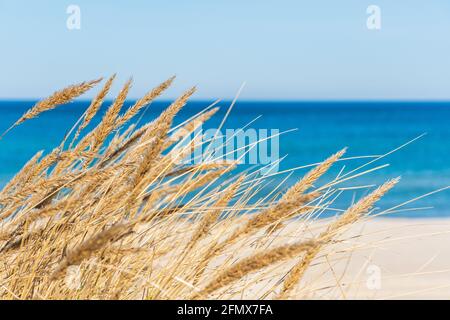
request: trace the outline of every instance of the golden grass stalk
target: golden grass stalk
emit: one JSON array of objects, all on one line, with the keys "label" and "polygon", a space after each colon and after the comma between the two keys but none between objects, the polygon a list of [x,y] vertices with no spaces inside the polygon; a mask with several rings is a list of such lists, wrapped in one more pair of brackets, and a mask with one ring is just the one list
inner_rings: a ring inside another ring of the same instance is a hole
[{"label": "golden grass stalk", "polygon": [[37,117],[40,114],[44,112],[55,108],[59,105],[65,104],[70,102],[74,99],[80,96],[93,87],[102,80],[101,77],[100,79],[84,82],[74,85],[69,86],[59,91],[57,91],[47,98],[38,102],[30,109],[20,118],[8,129],[3,133],[1,137],[2,137],[13,128],[26,121],[27,120]]},{"label": "golden grass stalk", "polygon": [[279,296],[281,299],[286,297],[301,279],[311,263],[321,250],[323,246],[330,242],[342,229],[344,227],[353,224],[362,216],[368,212],[381,197],[398,183],[399,179],[398,177],[387,182],[365,197],[360,200],[341,215],[336,221],[329,225],[325,231],[318,237],[318,241],[320,241],[320,245],[310,248],[300,262],[293,267],[288,274],[283,284],[283,286]]},{"label": "golden grass stalk", "polygon": [[26,185],[29,180],[31,180],[36,173],[36,168],[39,158],[42,158],[43,151],[38,151],[23,167],[8,183],[3,189],[0,194],[0,200],[3,196],[3,195],[11,191],[11,189],[19,189],[24,185]]},{"label": "golden grass stalk", "polygon": [[[284,228],[275,233],[266,231],[288,223],[293,216],[303,222],[332,206],[332,202],[321,201],[337,190],[338,178],[324,188],[316,185],[334,163],[340,159],[346,150],[340,151],[312,169],[297,183],[282,194],[280,184],[263,197],[258,193],[265,185],[265,178],[250,170],[244,174],[231,173],[238,165],[236,161],[211,161],[188,163],[183,162],[207,140],[197,129],[217,112],[217,108],[201,112],[173,129],[174,118],[196,90],[190,88],[157,117],[139,127],[130,121],[146,106],[153,101],[171,85],[173,78],[166,80],[128,108],[123,110],[131,85],[131,80],[125,83],[117,97],[106,111],[98,125],[78,139],[97,113],[114,80],[114,74],[108,80],[73,128],[78,128],[69,147],[64,144],[66,140],[47,154],[38,153],[13,177],[0,194],[0,299],[123,299],[162,298],[172,299],[233,297],[248,291],[232,286],[245,277],[247,285],[261,284],[266,278],[284,284],[279,297],[288,297],[307,269],[315,267],[310,263],[346,228],[354,224],[367,214],[374,203],[395,184],[396,180],[390,181],[346,211],[313,241],[305,233],[287,234]],[[37,104],[15,123],[12,127],[79,96],[100,81],[96,80],[65,88]],[[81,280],[79,288],[73,289],[64,281],[59,281],[71,266],[78,266]],[[286,271],[286,264],[277,263],[295,258],[300,260],[290,272]],[[263,288],[262,297],[272,294],[272,288]],[[285,241],[293,238],[295,244]]]},{"label": "golden grass stalk", "polygon": [[189,134],[193,132],[200,126],[211,118],[211,117],[220,109],[216,107],[203,113],[197,117],[193,120],[184,125],[183,127],[178,129],[177,131],[173,133],[167,141],[165,147],[167,147],[179,141],[184,137]]},{"label": "golden grass stalk", "polygon": [[170,87],[176,76],[173,76],[146,94],[143,98],[139,99],[136,103],[127,110],[125,114],[117,119],[116,127],[118,127],[122,125],[127,122],[137,114],[138,114],[141,109],[149,104],[156,98],[162,94],[166,89]]},{"label": "golden grass stalk", "polygon": [[297,183],[293,186],[286,192],[282,198],[282,201],[288,201],[296,199],[300,195],[313,186],[313,185],[324,173],[328,171],[330,167],[344,155],[347,149],[345,148],[333,155],[311,170]]},{"label": "golden grass stalk", "polygon": [[94,140],[92,148],[95,150],[102,144],[111,131],[115,128],[114,124],[124,103],[130,89],[132,83],[132,79],[129,79],[122,88],[117,97],[113,103],[108,109],[103,117],[101,122],[97,128],[94,132]]},{"label": "golden grass stalk", "polygon": [[239,239],[248,235],[260,229],[268,226],[274,223],[291,216],[297,211],[297,213],[303,213],[311,209],[305,205],[315,199],[320,194],[316,193],[311,193],[307,195],[302,194],[313,185],[331,166],[334,163],[345,153],[346,149],[345,148],[327,159],[307,173],[303,178],[285,193],[277,204],[263,211],[250,220],[242,227],[236,230],[227,240],[223,242],[222,247],[235,243]]},{"label": "golden grass stalk", "polygon": [[113,74],[107,81],[101,90],[97,95],[92,101],[90,105],[86,111],[84,116],[83,121],[78,128],[76,133],[73,139],[73,141],[77,140],[78,137],[81,132],[91,121],[97,113],[99,110],[103,102],[111,87],[116,76],[116,74]]},{"label": "golden grass stalk", "polygon": [[205,214],[199,223],[199,224],[187,246],[188,250],[195,246],[198,241],[207,235],[212,224],[215,223],[222,213],[224,208],[226,207],[233,197],[238,189],[245,178],[245,176],[241,176],[236,182],[229,186],[225,193],[214,205],[217,209],[213,209]]},{"label": "golden grass stalk", "polygon": [[206,297],[212,293],[237,281],[250,273],[272,265],[272,264],[281,262],[294,257],[303,252],[313,247],[317,246],[317,243],[313,241],[308,241],[297,243],[292,245],[288,245],[261,252],[246,258],[220,273],[212,280],[198,293],[193,296],[194,299],[200,297]]},{"label": "golden grass stalk", "polygon": [[92,237],[84,242],[72,251],[68,253],[61,263],[57,267],[53,274],[50,276],[51,280],[55,280],[70,266],[79,264],[83,261],[91,257],[93,253],[103,248],[107,244],[116,240],[122,236],[124,231],[128,229],[128,226],[124,224],[116,224]]}]

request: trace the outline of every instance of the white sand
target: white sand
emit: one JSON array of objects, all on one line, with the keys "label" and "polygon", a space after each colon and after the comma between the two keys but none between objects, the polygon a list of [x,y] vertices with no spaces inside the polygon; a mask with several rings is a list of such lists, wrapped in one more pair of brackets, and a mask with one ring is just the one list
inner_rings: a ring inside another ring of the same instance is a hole
[{"label": "white sand", "polygon": [[[377,218],[361,224],[352,229],[345,237],[349,240],[344,244],[340,244],[336,248],[346,250],[355,246],[351,259],[342,259],[349,254],[331,254],[328,262],[324,256],[315,271],[307,274],[305,281],[307,287],[323,289],[319,290],[312,290],[311,298],[323,298],[338,297],[350,299],[450,299],[450,219],[417,219]],[[321,275],[320,270],[330,270],[331,265],[334,271],[325,276]],[[340,279],[341,287],[336,287],[336,279]],[[351,238],[361,233],[365,236]]]}]

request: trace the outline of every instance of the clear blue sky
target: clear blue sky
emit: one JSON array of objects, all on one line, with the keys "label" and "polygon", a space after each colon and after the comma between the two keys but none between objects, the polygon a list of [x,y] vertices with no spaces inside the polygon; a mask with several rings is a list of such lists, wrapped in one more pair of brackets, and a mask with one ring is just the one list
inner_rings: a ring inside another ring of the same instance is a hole
[{"label": "clear blue sky", "polygon": [[[94,1],[90,0],[48,1],[0,0],[0,29],[1,49],[0,98],[25,98],[42,97],[67,84],[117,72],[121,81],[133,75],[135,82],[131,95],[137,97],[156,84],[173,74],[179,76],[176,85],[165,97],[172,98],[190,85],[198,85],[199,91],[195,98],[232,98],[243,81],[247,83],[241,97],[245,99],[323,99],[421,99],[450,100],[450,0],[371,0],[247,1],[123,1]],[[81,8],[81,29],[69,31],[66,27],[66,7],[72,3]],[[381,7],[381,30],[371,31],[366,28],[367,8],[371,3]]]}]

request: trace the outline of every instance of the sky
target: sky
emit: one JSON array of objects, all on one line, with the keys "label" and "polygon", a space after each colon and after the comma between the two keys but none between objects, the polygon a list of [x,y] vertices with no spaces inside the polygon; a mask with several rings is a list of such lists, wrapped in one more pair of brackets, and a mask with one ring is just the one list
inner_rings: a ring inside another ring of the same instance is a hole
[{"label": "sky", "polygon": [[[0,99],[19,99],[43,97],[66,85],[117,73],[121,83],[133,76],[134,84],[130,94],[136,98],[173,74],[177,76],[176,85],[164,96],[170,100],[192,85],[199,86],[195,99],[232,99],[241,85],[245,83],[240,99],[259,100],[450,100],[450,0],[372,0],[256,1],[252,0],[240,1],[156,1],[92,0],[50,1],[0,0],[0,37],[1,41],[0,78]],[[367,28],[367,19],[371,16],[366,10],[371,5],[376,5],[380,10],[381,29]],[[72,4],[80,9],[80,29],[69,29],[66,22],[74,16],[66,10]],[[114,88],[117,92],[120,86],[119,81]]]}]

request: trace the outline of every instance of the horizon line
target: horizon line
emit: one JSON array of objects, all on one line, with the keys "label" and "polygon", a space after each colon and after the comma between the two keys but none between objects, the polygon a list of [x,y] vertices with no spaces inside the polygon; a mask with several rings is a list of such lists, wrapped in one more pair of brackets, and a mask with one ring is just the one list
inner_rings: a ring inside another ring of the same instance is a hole
[{"label": "horizon line", "polygon": [[[262,103],[266,102],[277,103],[450,103],[450,97],[448,100],[440,99],[251,99],[245,98],[247,99],[238,99],[237,102],[257,102]],[[23,101],[36,102],[46,98],[0,98],[0,102],[25,102]],[[218,100],[221,102],[230,102],[234,99],[201,98],[197,99],[191,99],[187,102],[213,102]],[[85,98],[80,99],[75,99],[71,102],[89,102],[93,99]],[[174,99],[157,99],[152,102],[173,102],[176,98]],[[126,102],[133,102],[139,100],[138,98],[125,99]],[[112,98],[110,99],[105,99],[104,102],[110,102],[115,100]]]}]

